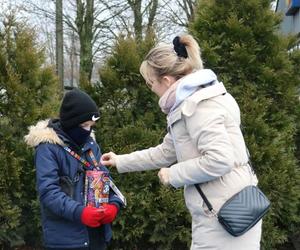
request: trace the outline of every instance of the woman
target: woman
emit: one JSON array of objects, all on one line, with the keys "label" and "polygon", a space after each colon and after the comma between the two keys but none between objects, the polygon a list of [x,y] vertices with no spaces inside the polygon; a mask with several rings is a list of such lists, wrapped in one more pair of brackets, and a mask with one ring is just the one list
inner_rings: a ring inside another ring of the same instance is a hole
[{"label": "woman", "polygon": [[202,190],[216,211],[233,195],[248,185],[257,185],[257,179],[249,166],[245,143],[240,128],[240,110],[235,100],[226,90],[223,84],[219,82],[213,71],[203,68],[199,47],[196,41],[189,34],[173,39],[174,46],[168,45],[159,45],[150,51],[141,65],[140,71],[152,91],[160,97],[159,104],[163,112],[167,114],[168,132],[161,144],[155,147],[122,155],[117,155],[112,152],[104,154],[101,159],[102,165],[115,166],[120,173],[161,168],[158,174],[161,182],[165,185],[170,185],[176,188],[184,187],[184,194],[186,205],[192,215],[192,242],[191,249],[247,249],[252,250],[260,248],[261,228],[261,221],[245,234],[239,237],[234,237],[224,230],[218,220],[209,211],[193,184],[200,184]]}]

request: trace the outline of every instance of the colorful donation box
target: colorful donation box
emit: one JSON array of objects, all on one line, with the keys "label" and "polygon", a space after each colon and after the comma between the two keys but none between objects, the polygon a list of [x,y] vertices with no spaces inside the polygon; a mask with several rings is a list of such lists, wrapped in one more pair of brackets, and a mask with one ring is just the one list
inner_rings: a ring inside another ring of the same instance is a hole
[{"label": "colorful donation box", "polygon": [[109,199],[109,192],[110,184],[109,173],[104,171],[92,170],[87,170],[86,172],[85,185],[85,205],[88,206],[97,207],[95,208],[101,207],[104,203],[108,203]]}]

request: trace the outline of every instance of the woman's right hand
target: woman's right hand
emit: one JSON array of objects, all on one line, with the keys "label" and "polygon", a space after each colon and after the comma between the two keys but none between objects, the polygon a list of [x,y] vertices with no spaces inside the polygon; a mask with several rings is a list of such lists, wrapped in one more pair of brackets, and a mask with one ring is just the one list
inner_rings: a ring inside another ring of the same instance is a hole
[{"label": "woman's right hand", "polygon": [[117,155],[115,153],[111,152],[103,154],[100,160],[100,162],[102,165],[109,166],[116,166],[116,159]]}]

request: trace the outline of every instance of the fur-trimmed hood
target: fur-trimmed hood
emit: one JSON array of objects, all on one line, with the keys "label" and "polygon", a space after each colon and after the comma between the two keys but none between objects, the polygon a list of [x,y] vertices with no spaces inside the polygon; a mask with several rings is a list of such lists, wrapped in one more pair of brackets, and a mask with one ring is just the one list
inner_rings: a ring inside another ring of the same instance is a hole
[{"label": "fur-trimmed hood", "polygon": [[[70,138],[63,132],[60,126],[60,123],[58,119],[53,119],[55,120],[46,119],[48,120],[44,120],[40,121],[35,125],[29,127],[29,132],[24,138],[25,141],[27,145],[31,147],[35,147],[42,143],[59,144],[57,145],[65,146],[70,145],[76,148],[78,146],[74,144]],[[96,143],[96,141],[94,131],[92,131],[91,136]]]},{"label": "fur-trimmed hood", "polygon": [[53,128],[49,127],[48,126],[50,120],[49,119],[40,121],[35,125],[29,127],[29,133],[24,137],[25,143],[31,147],[35,147],[39,145],[41,143],[47,143],[56,144],[64,146],[65,145],[64,143],[59,137]]},{"label": "fur-trimmed hood", "polygon": [[[54,120],[47,119],[47,120],[40,121],[35,125],[29,127],[29,132],[25,137],[24,135],[24,139],[27,145],[31,147],[35,147],[39,145],[41,143],[46,143],[57,144],[62,146],[66,146],[70,144],[76,147],[76,146],[70,139],[61,129],[59,124],[60,124],[58,119],[54,119]],[[92,131],[91,136],[96,143],[96,139],[94,131]],[[59,131],[58,133],[56,132]]]}]

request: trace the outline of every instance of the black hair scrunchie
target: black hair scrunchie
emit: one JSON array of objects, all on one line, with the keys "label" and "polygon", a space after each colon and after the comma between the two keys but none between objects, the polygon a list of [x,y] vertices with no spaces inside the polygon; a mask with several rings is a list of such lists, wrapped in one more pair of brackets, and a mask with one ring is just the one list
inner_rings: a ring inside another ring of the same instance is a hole
[{"label": "black hair scrunchie", "polygon": [[180,42],[180,37],[178,36],[176,36],[173,40],[174,49],[177,55],[177,56],[187,58],[188,56],[187,51],[185,47],[185,45]]}]

